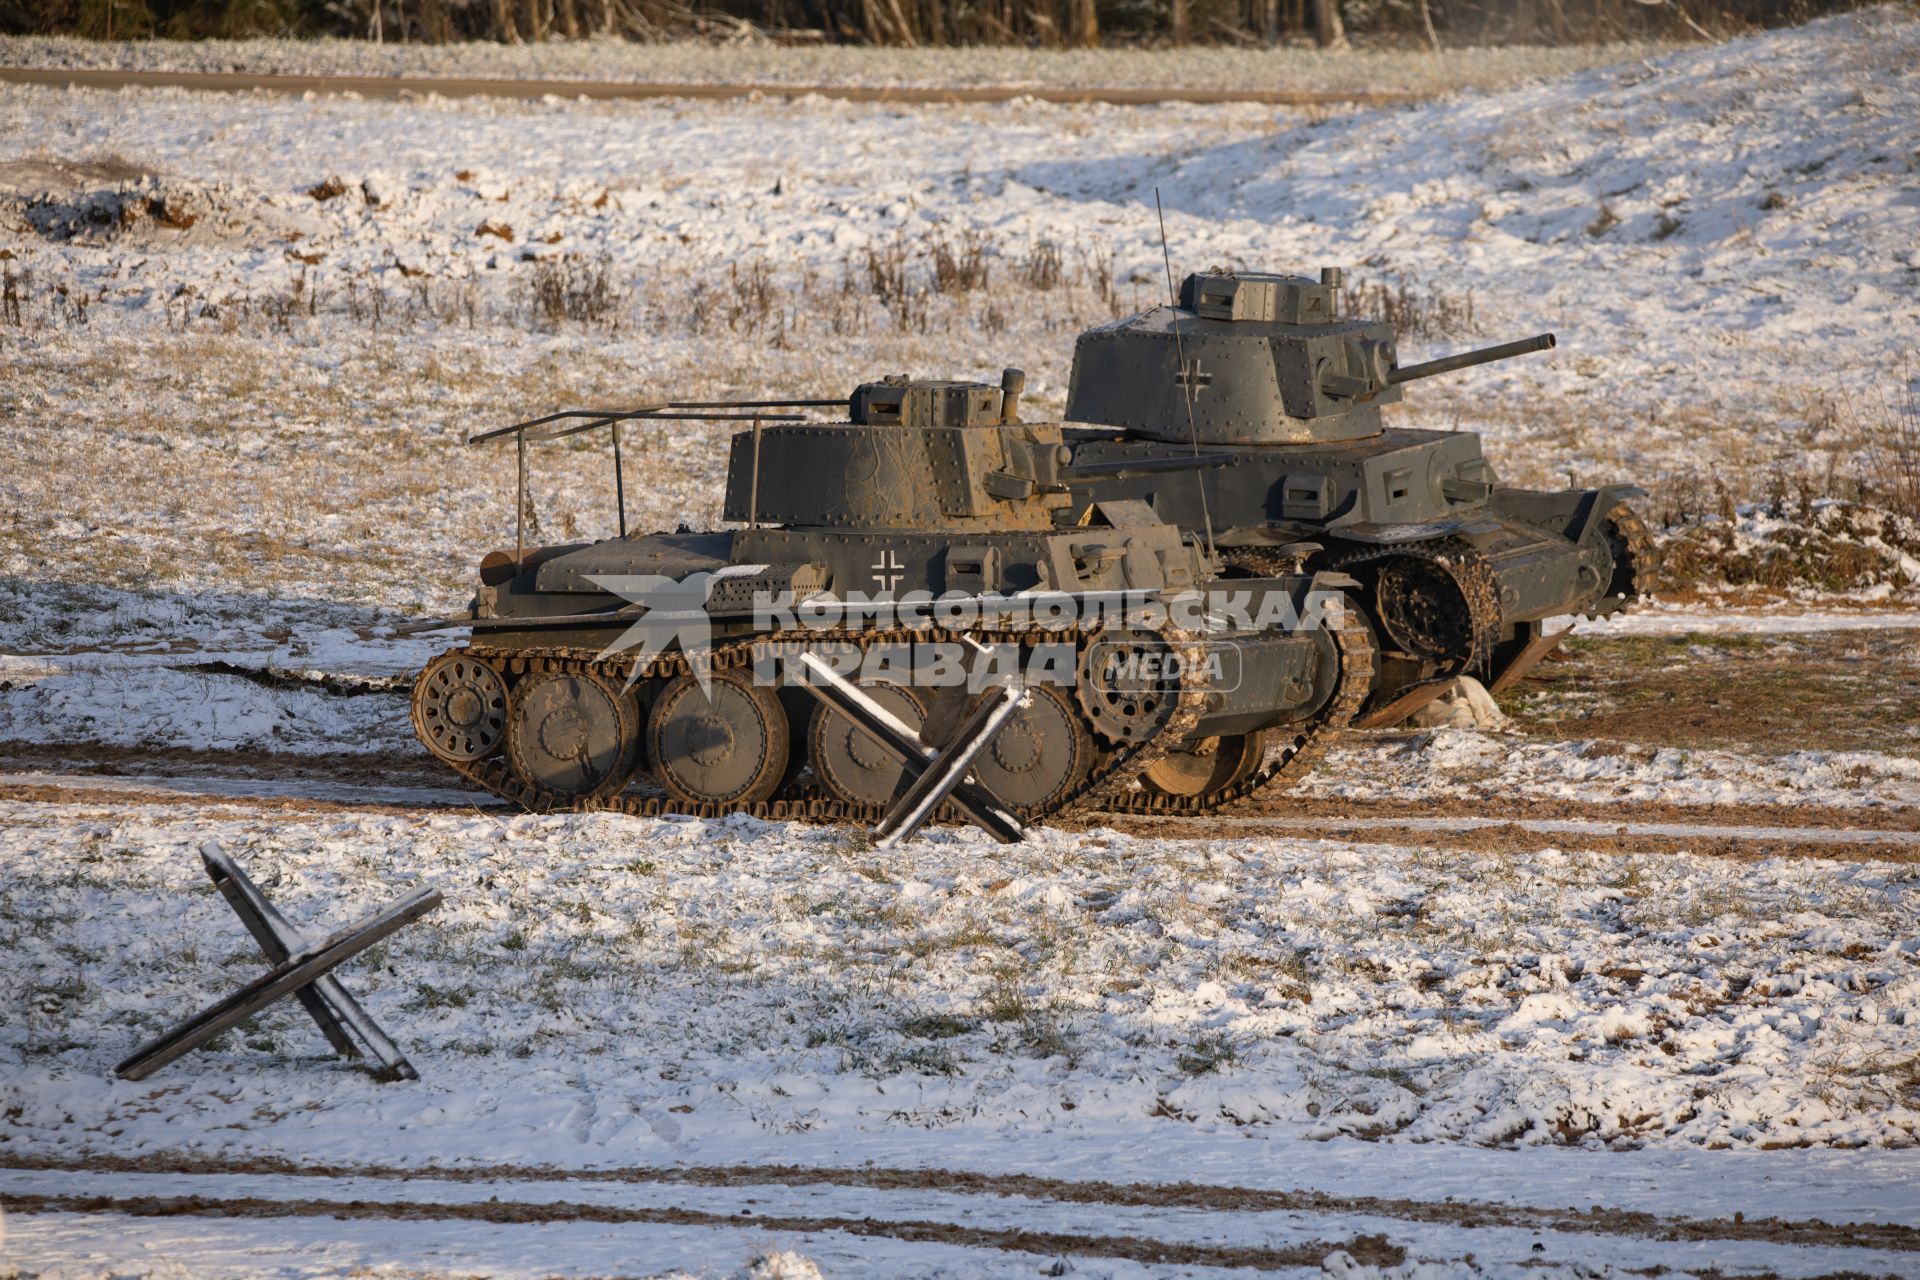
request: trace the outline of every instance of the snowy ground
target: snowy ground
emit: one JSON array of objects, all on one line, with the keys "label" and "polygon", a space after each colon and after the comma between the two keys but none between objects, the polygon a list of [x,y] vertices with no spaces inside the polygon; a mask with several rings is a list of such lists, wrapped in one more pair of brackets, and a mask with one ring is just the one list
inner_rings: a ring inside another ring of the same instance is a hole
[{"label": "snowy ground", "polygon": [[[1162,187],[1177,262],[1350,266],[1416,292],[1409,356],[1556,327],[1561,351],[1420,391],[1401,420],[1475,428],[1517,479],[1636,477],[1695,466],[1753,486],[1772,460],[1844,472],[1872,454],[1873,403],[1920,338],[1916,21],[1893,8],[1571,78],[1385,112],[1005,107],[879,111],[829,103],[396,103],[0,88],[0,265],[21,304],[0,337],[0,911],[0,1275],[691,1274],[827,1275],[1228,1275],[1230,1267],[1356,1275],[1913,1274],[1920,1251],[1920,752],[1910,728],[1830,750],[1771,733],[1729,746],[1517,728],[1376,736],[1342,746],[1298,796],[1233,823],[1061,831],[1010,849],[950,829],[888,854],[847,831],[756,823],[522,816],[472,803],[409,742],[404,679],[447,640],[393,638],[392,621],[461,604],[476,555],[512,531],[498,460],[461,448],[465,432],[572,400],[845,387],[868,374],[1033,372],[1039,405],[1058,407],[1074,330],[1160,296],[1151,188]],[[419,1085],[383,1085],[330,1057],[291,1005],[136,1086],[107,1073],[143,1036],[254,973],[252,948],[197,867],[208,840],[241,858],[292,915],[330,928],[418,883],[441,887],[449,904],[343,972],[423,1070]],[[1898,651],[1919,617],[1898,537],[1874,547],[1885,576],[1853,594],[1729,610],[1696,596],[1585,632],[1611,644],[1837,631]],[[713,520],[722,437],[689,427],[633,464],[636,524]],[[541,537],[592,536],[611,525],[604,459],[586,450],[536,460]],[[983,289],[935,288],[929,246],[976,238],[991,269]],[[538,283],[589,294],[603,259],[608,302],[588,319],[543,317]],[[1775,537],[1783,519],[1749,510],[1728,523],[1740,550]],[[908,270],[908,293],[875,301],[867,253]],[[1745,664],[1731,648],[1698,663],[1734,702]],[[1911,661],[1850,678],[1912,691]],[[1783,708],[1811,726],[1855,709],[1845,701]]]},{"label": "snowy ground", "polygon": [[[1678,1216],[1914,1222],[1914,1064],[1920,879],[1911,863],[1622,858],[1544,847],[1520,857],[1310,840],[1183,841],[1082,832],[1006,849],[951,831],[888,854],[834,829],[593,817],[298,815],[74,802],[0,805],[0,845],[14,870],[0,896],[12,1020],[0,1034],[11,1067],[0,1085],[0,1161],[55,1164],[9,1176],[10,1195],[71,1197],[25,1219],[26,1264],[124,1258],[156,1228],[100,1229],[141,1197],[375,1200],[363,1184],[288,1180],[269,1165],[493,1170],[469,1198],[551,1206],[594,1202],[769,1218],[760,1241],[865,1260],[858,1272],[943,1265],[945,1255],[876,1253],[818,1225],[876,1217],[1052,1231],[1099,1258],[1129,1255],[1085,1236],[1224,1243],[1284,1252],[1382,1232],[1410,1258],[1520,1263],[1534,1257],[1541,1223],[1411,1226],[1412,1210],[1183,1214],[1022,1204],[799,1197],[748,1171],[754,1195],[557,1187],[511,1168],[624,1170],[769,1164],[916,1168],[1404,1196],[1434,1207],[1447,1195],[1554,1210],[1592,1204]],[[373,1014],[402,1034],[425,1081],[388,1087],[330,1060],[292,1006],[142,1084],[113,1083],[103,1069],[183,1010],[257,968],[250,946],[196,866],[207,840],[240,857],[293,912],[344,920],[417,883],[443,887],[450,905],[380,948],[351,975]],[[1740,1270],[1898,1272],[1902,1256],[1840,1247],[1622,1244],[1551,1230],[1548,1261],[1737,1262]],[[599,1270],[605,1243],[567,1254],[568,1269]],[[382,1257],[376,1234],[327,1259]],[[1823,1211],[1805,1197],[1821,1183],[1848,1189]],[[106,1181],[80,1170],[115,1167],[144,1177]],[[182,1178],[181,1157],[220,1177]]]}]

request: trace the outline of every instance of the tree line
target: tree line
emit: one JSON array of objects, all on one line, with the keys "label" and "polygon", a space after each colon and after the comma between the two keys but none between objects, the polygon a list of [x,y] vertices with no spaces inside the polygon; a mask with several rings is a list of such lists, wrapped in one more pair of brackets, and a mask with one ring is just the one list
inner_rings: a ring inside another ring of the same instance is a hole
[{"label": "tree line", "polygon": [[518,44],[605,36],[647,40],[684,36],[716,38],[759,36],[792,42],[837,42],[895,46],[1007,45],[1063,47],[1133,44],[1180,46],[1201,43],[1256,46],[1305,41],[1340,48],[1354,35],[1372,42],[1428,45],[1580,43],[1637,38],[1713,36],[1755,27],[1794,23],[1857,5],[1857,0],[0,0],[0,31],[12,34],[67,34],[110,39],[333,35],[396,42],[492,41]]}]

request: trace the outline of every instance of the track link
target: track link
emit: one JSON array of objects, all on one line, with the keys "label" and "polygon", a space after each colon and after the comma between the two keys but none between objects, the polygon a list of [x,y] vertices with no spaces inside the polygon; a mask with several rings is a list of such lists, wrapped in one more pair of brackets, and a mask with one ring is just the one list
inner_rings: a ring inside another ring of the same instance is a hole
[{"label": "track link", "polygon": [[1342,609],[1340,622],[1332,628],[1340,663],[1333,693],[1323,711],[1299,730],[1251,776],[1218,791],[1190,797],[1159,796],[1137,791],[1111,799],[1102,808],[1113,813],[1178,816],[1216,812],[1235,805],[1270,787],[1291,785],[1310,771],[1358,712],[1370,692],[1373,678],[1373,652],[1369,634],[1355,607]]},{"label": "track link", "polygon": [[[1099,813],[1182,814],[1203,812],[1239,801],[1264,788],[1302,776],[1320,756],[1332,734],[1350,721],[1365,697],[1371,677],[1372,653],[1364,624],[1350,605],[1333,625],[1340,666],[1328,704],[1254,775],[1217,793],[1195,797],[1156,797],[1137,789],[1137,779],[1190,735],[1205,713],[1208,693],[1203,637],[1166,624],[1153,628],[1180,660],[1173,707],[1156,732],[1137,743],[1105,755],[1091,775],[1043,812],[1030,808],[1020,813],[1025,821]],[[564,647],[508,650],[475,645],[449,651],[489,665],[507,682],[536,673],[597,674],[623,685],[631,679],[664,679],[691,669],[695,660],[721,671],[750,665],[757,657],[859,651],[883,645],[959,641],[963,633],[939,629],[898,629],[759,637],[715,648],[693,658],[677,652],[657,656],[640,665],[631,657],[603,658],[597,650]],[[814,786],[798,787],[770,800],[749,804],[683,804],[666,797],[622,793],[600,798],[561,795],[524,782],[501,753],[469,762],[438,757],[472,783],[533,813],[612,812],[641,817],[679,816],[714,818],[743,813],[760,819],[872,825],[884,816],[885,806],[846,802]],[[965,632],[965,637],[990,646],[1072,641],[1084,645],[1098,639],[1098,630],[1035,628]]]}]

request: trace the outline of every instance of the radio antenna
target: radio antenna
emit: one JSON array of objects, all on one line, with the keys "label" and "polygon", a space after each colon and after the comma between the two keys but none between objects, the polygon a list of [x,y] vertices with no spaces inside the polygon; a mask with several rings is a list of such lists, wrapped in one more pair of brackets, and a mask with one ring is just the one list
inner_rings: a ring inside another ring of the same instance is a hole
[{"label": "radio antenna", "polygon": [[[1182,390],[1189,430],[1191,454],[1200,457],[1194,411],[1194,400],[1198,385],[1198,367],[1190,368],[1185,360],[1178,308],[1178,299],[1174,288],[1168,244],[1159,188],[1155,186],[1154,193],[1170,306],[1175,313],[1172,319],[1178,365],[1175,382]],[[1198,488],[1207,552],[1210,559],[1216,557],[1205,475],[1196,470],[1195,477]]]}]

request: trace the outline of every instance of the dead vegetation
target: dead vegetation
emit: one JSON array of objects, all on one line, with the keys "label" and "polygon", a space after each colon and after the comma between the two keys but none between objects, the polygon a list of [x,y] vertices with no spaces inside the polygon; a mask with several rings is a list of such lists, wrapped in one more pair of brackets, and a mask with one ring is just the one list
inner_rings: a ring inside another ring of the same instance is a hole
[{"label": "dead vegetation", "polygon": [[[510,327],[548,333],[571,327],[699,336],[734,335],[781,349],[889,332],[939,339],[1008,333],[1021,313],[1037,310],[1029,295],[1047,295],[1039,311],[1043,330],[1078,329],[1151,303],[1151,289],[1116,287],[1114,256],[1105,246],[998,240],[975,228],[913,240],[900,238],[848,254],[837,265],[815,266],[759,256],[719,265],[692,263],[622,279],[610,257],[524,250],[495,283],[472,272],[439,276],[396,260],[373,267],[329,264],[323,254],[287,251],[299,272],[279,288],[208,291],[180,283],[166,285],[161,299],[168,329],[271,336],[346,321],[354,328],[385,332]],[[19,329],[54,329],[85,321],[90,299],[10,261],[0,261],[0,324]],[[485,223],[478,233],[511,244],[515,232],[504,224]]]},{"label": "dead vegetation", "polygon": [[1867,407],[1851,401],[1830,402],[1815,416],[1808,435],[1814,446],[1778,460],[1736,488],[1724,471],[1677,470],[1651,485],[1650,510],[1660,536],[1661,584],[1669,587],[1726,586],[1781,591],[1804,589],[1839,592],[1920,587],[1920,400],[1907,382],[1897,403],[1884,400]]},{"label": "dead vegetation", "polygon": [[1478,333],[1472,292],[1451,293],[1435,288],[1417,290],[1404,281],[1393,284],[1362,280],[1347,286],[1343,303],[1344,314],[1377,318],[1392,325],[1400,337],[1445,339]]},{"label": "dead vegetation", "polygon": [[626,293],[614,282],[611,262],[605,255],[591,261],[568,256],[534,262],[530,284],[531,306],[530,327],[553,329],[567,323],[618,327]]}]

